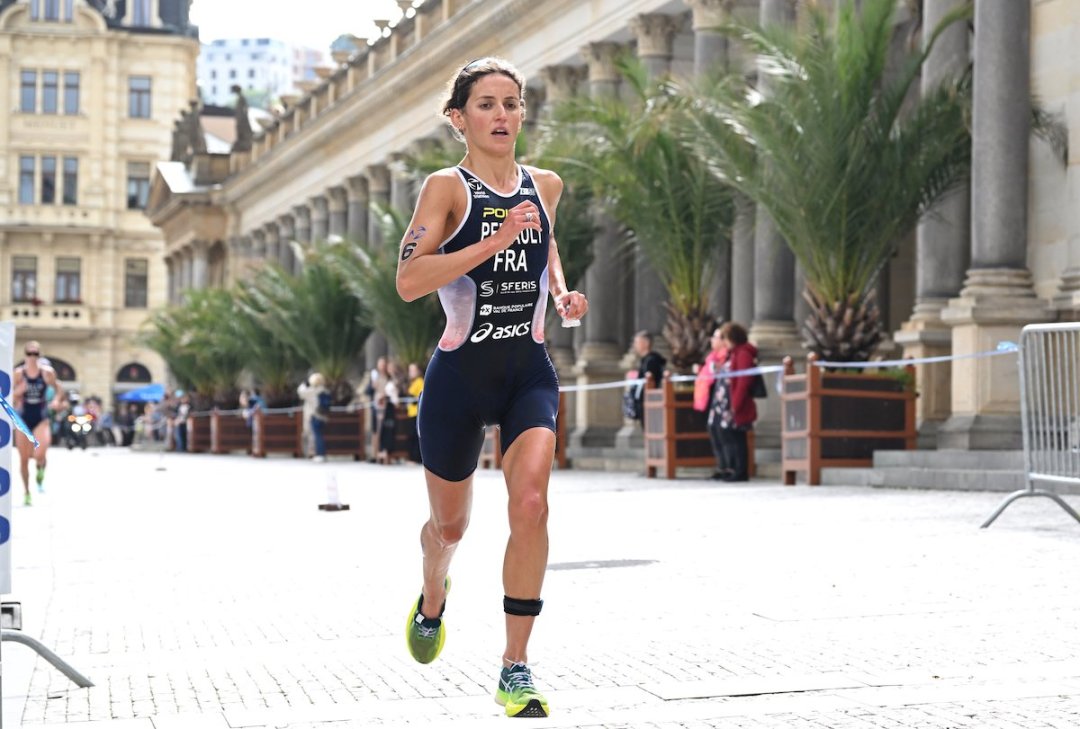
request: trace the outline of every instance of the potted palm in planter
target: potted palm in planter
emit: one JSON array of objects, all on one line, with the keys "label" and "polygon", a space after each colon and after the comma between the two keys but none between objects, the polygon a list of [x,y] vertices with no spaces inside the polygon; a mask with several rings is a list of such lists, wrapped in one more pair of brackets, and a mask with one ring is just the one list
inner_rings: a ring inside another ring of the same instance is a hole
[{"label": "potted palm in planter", "polygon": [[[310,248],[294,247],[295,256],[304,263],[301,272],[295,276],[275,264],[262,269],[245,288],[246,305],[257,314],[263,326],[280,345],[288,348],[308,366],[322,374],[332,394],[334,405],[339,407],[351,401],[353,392],[347,378],[357,359],[371,330],[365,319],[363,305],[349,290],[347,279],[332,257],[333,243],[317,243]],[[362,458],[364,454],[363,414],[334,410],[324,428],[328,454],[342,454]],[[261,419],[262,432],[270,433],[268,415]],[[275,426],[281,433],[289,433],[296,424]],[[271,449],[267,446],[260,450],[260,454]]]},{"label": "potted palm in planter", "polygon": [[[719,176],[768,211],[804,270],[810,314],[802,329],[806,347],[821,360],[844,363],[868,361],[881,340],[884,326],[875,301],[874,284],[901,239],[925,212],[968,175],[972,145],[966,122],[970,85],[966,78],[950,80],[912,100],[911,91],[940,30],[969,12],[961,9],[934,30],[922,49],[908,49],[899,62],[890,59],[896,8],[895,0],[867,0],[861,4],[843,3],[834,21],[824,10],[810,7],[807,29],[735,27],[730,29],[758,56],[759,79],[767,81],[768,93],[726,78],[699,93],[687,140],[707,158]],[[805,470],[814,483],[823,458],[845,465],[869,464],[874,448],[914,447],[914,410],[901,402],[914,397],[913,386],[898,386],[896,378],[813,372],[787,378],[783,417],[784,477],[793,481],[795,471]],[[881,400],[898,399],[897,413],[867,419],[866,392],[878,390]]]},{"label": "potted palm in planter", "polygon": [[[603,98],[576,98],[562,104],[544,131],[544,157],[554,160],[553,166],[573,185],[593,190],[596,199],[626,231],[627,253],[639,251],[661,281],[668,299],[657,303],[667,311],[663,334],[671,352],[670,363],[676,372],[686,372],[703,358],[715,322],[709,308],[710,289],[723,247],[728,243],[734,210],[730,186],[711,172],[705,159],[681,140],[677,130],[690,100],[672,80],[650,80],[642,64],[624,59],[618,66],[634,96],[630,102]],[[692,392],[668,384],[645,394],[644,430],[646,466],[650,473],[661,464],[668,476],[674,473],[674,465],[707,465],[713,462],[703,414],[692,409]]]},{"label": "potted palm in planter", "polygon": [[192,412],[188,419],[187,450],[194,452],[211,450],[211,419],[218,407],[229,408],[235,406],[237,401],[236,383],[245,366],[246,357],[233,314],[233,301],[229,292],[219,289],[188,290],[184,304],[155,312],[141,337],[143,343],[161,356],[179,385],[192,394]]}]

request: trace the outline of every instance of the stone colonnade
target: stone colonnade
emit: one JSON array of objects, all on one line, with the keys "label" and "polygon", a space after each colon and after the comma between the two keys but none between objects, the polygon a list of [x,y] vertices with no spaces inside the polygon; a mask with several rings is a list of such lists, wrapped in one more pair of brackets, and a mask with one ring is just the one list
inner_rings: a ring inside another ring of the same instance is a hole
[{"label": "stone colonnade", "polygon": [[[1035,296],[1026,261],[1027,139],[1029,119],[1024,105],[1005,102],[1030,96],[1029,3],[976,3],[974,145],[974,185],[951,196],[919,226],[916,239],[917,271],[914,311],[895,338],[908,356],[989,350],[1001,339],[1014,339],[1021,324],[1050,318],[1049,306]],[[581,287],[590,298],[591,312],[580,329],[549,331],[551,353],[564,381],[586,385],[621,378],[629,359],[626,352],[632,332],[642,328],[658,333],[664,321],[656,303],[665,297],[657,275],[639,256],[629,262],[617,254],[618,227],[598,212],[593,262]],[[715,285],[715,313],[748,324],[764,365],[801,350],[796,321],[799,276],[791,253],[764,211],[740,200],[730,249]],[[247,255],[295,266],[290,241],[306,244],[327,236],[346,236],[376,245],[383,241],[373,206],[388,204],[407,209],[414,205],[418,181],[408,176],[399,153],[394,152],[342,179],[325,179],[324,189],[240,236]],[[972,360],[952,367],[922,368],[920,414],[930,443],[973,448],[1010,446],[1016,433],[1017,394],[1006,387],[990,388],[1003,364],[1000,360]],[[653,76],[671,70],[675,39],[690,26],[695,74],[720,64],[748,70],[748,63],[717,29],[734,11],[743,14],[751,4],[762,24],[796,23],[797,0],[761,0],[757,3],[722,0],[683,0],[690,11],[675,15],[652,13],[637,15],[628,26],[633,48]],[[576,94],[616,97],[622,92],[614,61],[627,45],[603,39],[585,44],[574,61],[545,67],[534,78],[529,100],[533,120],[557,103]],[[625,428],[618,403],[622,391],[608,390],[575,399],[572,444],[578,448],[611,445]],[[923,88],[962,68],[968,57],[968,32],[960,23],[943,35],[926,65]],[[170,301],[184,288],[206,280],[207,250],[196,243],[168,259]],[[758,430],[758,447],[779,447],[778,399],[765,400]],[[923,28],[930,28],[961,0],[925,0]],[[367,349],[368,364],[386,351],[386,343],[375,336]]]}]

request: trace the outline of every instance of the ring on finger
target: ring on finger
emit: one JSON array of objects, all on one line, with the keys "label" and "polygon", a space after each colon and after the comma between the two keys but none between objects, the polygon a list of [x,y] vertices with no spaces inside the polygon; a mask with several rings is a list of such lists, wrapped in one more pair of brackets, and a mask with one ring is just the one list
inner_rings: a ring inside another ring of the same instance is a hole
[{"label": "ring on finger", "polygon": [[531,223],[533,219],[533,215],[531,212],[527,212],[525,216],[525,219],[527,223]]}]

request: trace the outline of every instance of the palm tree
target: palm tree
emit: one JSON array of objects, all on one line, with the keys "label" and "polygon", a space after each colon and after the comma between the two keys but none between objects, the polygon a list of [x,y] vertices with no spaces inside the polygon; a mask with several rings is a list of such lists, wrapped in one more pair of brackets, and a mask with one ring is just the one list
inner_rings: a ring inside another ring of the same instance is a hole
[{"label": "palm tree", "polygon": [[805,272],[811,313],[804,329],[808,347],[829,361],[867,360],[881,339],[883,327],[874,299],[873,283],[893,253],[897,241],[946,193],[967,178],[972,145],[965,121],[971,86],[966,78],[952,80],[908,102],[922,65],[942,28],[970,11],[966,8],[943,21],[921,50],[908,49],[893,71],[887,72],[896,0],[863,0],[859,8],[846,1],[834,22],[823,10],[810,6],[809,29],[730,27],[758,57],[759,82],[768,84],[767,93],[726,78],[699,92],[688,137],[722,179],[767,209]]},{"label": "palm tree", "polygon": [[726,244],[734,215],[730,187],[711,173],[701,157],[682,143],[676,131],[676,122],[684,113],[687,97],[673,80],[650,81],[642,64],[624,60],[619,67],[636,98],[631,105],[617,99],[577,98],[560,105],[551,124],[545,125],[544,156],[559,163],[557,168],[575,189],[593,189],[604,206],[628,232],[628,252],[636,245],[657,272],[668,293],[667,318],[664,335],[672,350],[672,364],[685,370],[703,357],[714,320],[709,311],[710,285],[722,245]]},{"label": "palm tree", "polygon": [[233,298],[229,291],[221,289],[188,290],[184,304],[157,312],[151,317],[148,328],[142,334],[142,341],[164,359],[181,386],[194,390],[202,398],[207,398],[210,402],[199,402],[198,406],[205,407],[211,404],[230,406],[236,403],[236,384],[246,364],[247,356],[234,313]]},{"label": "palm tree", "polygon": [[294,245],[294,253],[303,264],[300,274],[293,275],[274,263],[260,270],[245,289],[251,310],[259,312],[262,323],[274,339],[293,350],[304,362],[324,376],[336,402],[346,402],[353,396],[347,378],[370,332],[363,306],[350,290],[343,272],[324,251],[333,244],[317,243],[309,248]]},{"label": "palm tree", "polygon": [[307,364],[297,351],[277,340],[268,324],[268,301],[256,291],[252,281],[246,280],[238,283],[233,293],[236,308],[234,317],[241,345],[246,354],[246,368],[262,391],[265,401],[269,407],[277,407],[289,404],[295,400],[295,388],[301,372]]},{"label": "palm tree", "polygon": [[374,206],[373,212],[379,217],[385,243],[371,251],[357,245],[342,244],[326,248],[327,261],[337,264],[345,277],[348,290],[363,303],[365,322],[384,335],[398,358],[407,363],[415,362],[424,367],[443,327],[443,317],[437,296],[433,294],[414,302],[405,302],[397,292],[396,279],[399,246],[408,224],[408,213],[386,206]]}]

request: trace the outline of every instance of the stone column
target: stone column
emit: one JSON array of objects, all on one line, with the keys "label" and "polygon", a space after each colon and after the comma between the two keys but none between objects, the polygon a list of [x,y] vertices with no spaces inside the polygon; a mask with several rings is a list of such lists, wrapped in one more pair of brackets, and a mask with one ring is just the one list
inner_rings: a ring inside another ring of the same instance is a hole
[{"label": "stone column", "polygon": [[730,319],[745,326],[754,320],[754,284],[755,270],[754,249],[756,206],[750,199],[742,195],[735,194],[735,215],[732,233],[730,264],[730,290],[731,302]]},{"label": "stone column", "polygon": [[[1080,23],[1072,26],[1071,61],[1068,65],[1068,87],[1072,92],[1065,103],[1064,117],[1068,120],[1069,158],[1067,167],[1065,199],[1071,201],[1080,200]],[[1055,303],[1061,321],[1080,321],[1080,205],[1073,204],[1067,206],[1065,227],[1067,239],[1066,252],[1061,262],[1064,266]],[[1046,42],[1054,43],[1048,38]]]},{"label": "stone column", "polygon": [[[801,341],[794,320],[795,259],[772,219],[764,208],[758,207],[755,212],[753,317],[749,334],[750,338],[759,348],[759,358],[762,364],[779,364],[786,355],[798,356],[802,352]],[[758,401],[759,418],[755,427],[757,448],[778,448],[780,444],[780,405],[778,397]],[[793,0],[762,0],[760,8],[760,21],[763,26],[792,24],[795,18]],[[768,93],[768,82],[762,77],[758,83],[763,93]]]},{"label": "stone column", "polygon": [[369,232],[369,206],[367,178],[362,175],[358,175],[348,178],[347,183],[348,206],[346,234],[350,241],[367,245]]},{"label": "stone column", "polygon": [[310,212],[311,236],[311,241],[316,243],[325,242],[329,231],[329,213],[328,198],[324,195],[318,195],[311,198],[309,208]]},{"label": "stone column", "polygon": [[263,228],[266,242],[263,258],[266,263],[280,263],[281,259],[280,228],[278,222],[271,222],[265,224]]},{"label": "stone column", "polygon": [[[535,119],[550,119],[557,105],[574,97],[585,76],[584,66],[558,65],[541,68],[540,76],[542,80],[544,105],[539,109],[529,109],[529,114]],[[561,327],[558,319],[552,319],[556,322],[546,330],[546,339],[549,355],[559,375],[561,383],[573,383],[576,376],[574,370],[576,360],[574,346],[575,334],[585,328],[569,329]],[[576,429],[578,394],[572,392],[565,395],[566,412],[564,416],[569,433]],[[584,289],[584,284],[580,282],[580,288]]]},{"label": "stone column", "polygon": [[306,246],[312,242],[312,208],[305,204],[293,206],[293,214],[295,222],[295,237],[297,241]]},{"label": "stone column", "polygon": [[526,135],[531,135],[535,133],[539,121],[543,112],[545,100],[545,90],[543,86],[531,85],[526,88],[525,95],[525,105],[526,115],[524,124],[524,128]]},{"label": "stone column", "polygon": [[694,33],[694,72],[698,77],[711,70],[726,67],[728,62],[728,38],[716,29],[728,22],[730,0],[683,0],[692,10],[692,29]]},{"label": "stone column", "polygon": [[311,246],[312,238],[312,211],[308,204],[293,206],[294,227],[294,236],[304,254],[299,257],[294,256],[292,263],[292,272],[298,275],[302,270],[304,258]]},{"label": "stone column", "polygon": [[348,193],[345,186],[339,185],[328,188],[327,193],[329,214],[328,225],[328,237],[344,238],[347,232],[348,212]]},{"label": "stone column", "polygon": [[580,84],[586,77],[585,68],[580,66],[564,65],[555,65],[542,68],[541,73],[545,90],[545,103],[543,111],[545,118],[550,117],[556,107],[559,103],[569,99],[576,95]]},{"label": "stone column", "polygon": [[[583,339],[577,353],[578,357],[574,370],[579,386],[621,379],[624,375],[620,366],[622,350],[620,344],[620,288],[626,284],[618,249],[620,233],[614,222],[605,215],[599,215],[598,230],[593,244],[594,260],[587,271],[583,291],[590,299],[590,312],[582,321]],[[616,432],[622,425],[620,389],[593,391],[577,398],[576,409],[577,426],[571,435],[571,445],[576,448],[612,446]],[[596,97],[616,97],[618,92],[619,77],[614,63],[621,46],[615,43],[602,42],[590,44],[581,50],[588,64],[589,93]]]},{"label": "stone column", "polygon": [[404,212],[410,211],[413,206],[413,196],[412,191],[415,184],[415,180],[409,171],[403,154],[394,153],[388,166],[390,173],[390,206],[396,210]]},{"label": "stone column", "polygon": [[[391,202],[391,172],[387,165],[377,164],[368,167],[366,171],[369,199],[371,207],[369,217],[368,248],[373,249],[382,246],[385,242],[380,219],[376,206],[387,207]],[[375,367],[378,357],[388,355],[389,345],[384,335],[374,330],[369,337],[365,345],[365,363],[369,369]]]},{"label": "stone column", "polygon": [[266,254],[266,233],[265,229],[259,228],[252,231],[250,235],[251,246],[248,252],[250,258],[254,261],[260,261],[264,259]]},{"label": "stone column", "polygon": [[191,287],[197,289],[204,289],[208,287],[209,259],[208,255],[209,247],[208,242],[203,240],[197,240],[192,245],[192,252]]},{"label": "stone column", "polygon": [[[753,225],[754,206],[743,198],[738,198],[736,208],[736,214],[730,247],[726,243],[718,253],[717,270],[711,287],[710,312],[720,321],[734,319],[748,325],[752,317]],[[731,4],[729,0],[683,0],[691,9],[691,23],[694,34],[694,75],[700,77],[711,71],[726,70],[730,63],[728,38],[718,29],[730,20]],[[739,319],[734,313],[736,295],[742,298],[744,318]],[[739,271],[739,277],[731,276],[733,270]],[[736,258],[740,267],[735,269]]]},{"label": "stone column", "polygon": [[376,164],[368,167],[366,171],[369,203],[372,207],[368,225],[368,245],[373,248],[383,243],[384,239],[378,214],[374,209],[375,205],[385,207],[391,204],[391,189],[390,170],[386,165]]},{"label": "stone column", "polygon": [[252,246],[252,236],[231,236],[227,242],[227,254],[224,264],[224,270],[220,272],[222,277],[222,285],[229,285],[241,278],[250,265],[250,261]]},{"label": "stone column", "polygon": [[[730,317],[724,317],[748,327],[754,321],[755,243],[756,206],[752,200],[740,194],[735,194],[735,216],[733,224],[727,281],[730,303]],[[734,72],[741,70],[748,74],[753,72],[753,59],[743,46],[731,42],[729,37],[721,35],[708,41],[696,38],[696,47],[707,42],[715,48],[716,57],[695,58],[695,67],[699,73],[701,68],[719,63],[720,53],[719,43],[723,41],[723,57],[728,69]],[[741,9],[723,0],[687,0],[693,6],[695,31],[700,26],[713,27],[728,20]],[[718,284],[717,295],[722,297],[724,289]],[[717,306],[714,312],[721,316],[724,312]],[[746,8],[741,8],[743,16],[750,11]],[[744,17],[739,20],[748,21],[753,19]],[[710,31],[702,31],[708,36]]]},{"label": "stone column", "polygon": [[278,223],[279,256],[279,261],[282,267],[287,271],[294,271],[296,267],[296,257],[293,249],[293,245],[296,241],[296,229],[294,217],[290,214],[279,216]]},{"label": "stone column", "polygon": [[[647,330],[656,335],[656,346],[667,355],[670,349],[662,339],[662,333],[666,320],[666,310],[660,305],[668,299],[667,292],[654,266],[650,262],[639,247],[634,253],[634,331]],[[674,39],[682,23],[673,16],[661,14],[641,14],[631,19],[630,26],[637,39],[637,52],[652,78],[660,78],[670,73]],[[630,364],[636,367],[637,357],[631,350],[629,354]]]},{"label": "stone column", "polygon": [[[961,290],[970,255],[970,188],[965,184],[944,199],[918,223],[916,234],[916,273],[915,306],[911,317],[893,337],[902,348],[904,358],[936,357],[951,354],[951,328],[942,321],[941,313],[949,299],[956,297]],[[921,448],[936,447],[938,427],[949,417],[951,405],[951,362],[916,365],[916,379],[920,397],[915,401]],[[969,58],[968,28],[965,22],[953,24],[939,36],[922,69],[921,90],[925,95],[945,81],[963,73]],[[923,9],[923,27],[924,45],[932,31],[947,13],[965,4],[965,0],[926,0]]]},{"label": "stone column", "polygon": [[171,305],[177,303],[177,294],[178,284],[177,286],[178,271],[174,255],[170,255],[165,258],[167,281],[167,303]]},{"label": "stone column", "polygon": [[[975,3],[975,61],[973,111],[973,154],[971,216],[973,230],[971,264],[959,296],[950,300],[941,315],[944,322],[952,327],[952,349],[955,356],[991,350],[1002,340],[1016,341],[1023,325],[1052,319],[1048,303],[1036,297],[1031,272],[1026,268],[1027,246],[1028,154],[1030,130],[1030,48],[1031,8],[1028,2],[1002,3]],[[1016,359],[1009,356],[954,361],[952,371],[951,416],[939,430],[938,447],[974,449],[1018,449],[1022,447],[1019,410],[1019,388]]]},{"label": "stone column", "polygon": [[[662,335],[668,314],[662,304],[668,300],[668,294],[659,274],[641,247],[637,246],[632,254],[633,286],[624,287],[625,297],[621,310],[629,303],[633,312],[633,323],[628,334],[645,329],[654,335],[654,348],[670,358],[670,348]],[[657,13],[637,15],[630,20],[630,27],[637,40],[637,54],[645,66],[651,79],[662,78],[670,73],[674,39],[682,24],[680,19],[670,15]],[[642,432],[636,421],[624,418],[622,426],[616,435],[615,443],[618,448],[640,448],[643,444]],[[636,369],[639,358],[632,348],[632,338],[627,336],[631,343],[623,354],[620,370]]]}]

